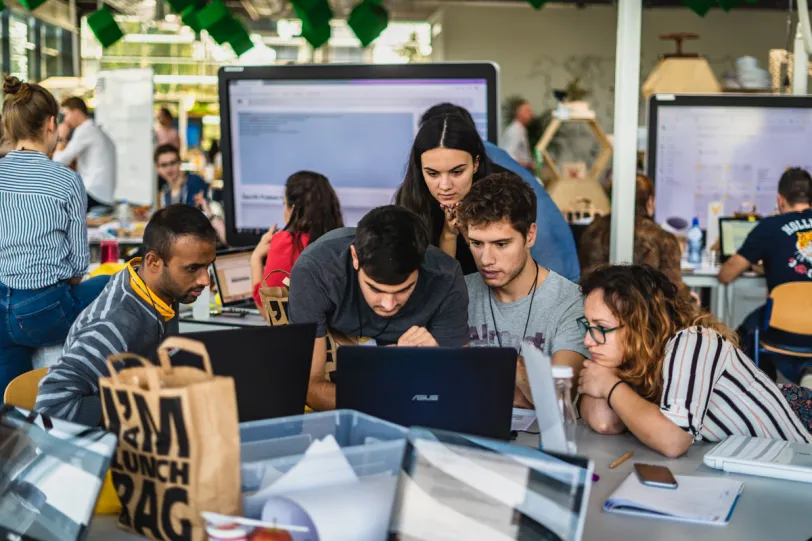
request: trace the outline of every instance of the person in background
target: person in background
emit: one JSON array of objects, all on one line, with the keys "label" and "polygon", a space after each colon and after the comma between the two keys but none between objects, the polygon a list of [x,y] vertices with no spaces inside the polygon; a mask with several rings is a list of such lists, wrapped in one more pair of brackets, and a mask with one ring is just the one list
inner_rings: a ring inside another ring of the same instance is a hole
[{"label": "person in background", "polygon": [[86,104],[80,97],[70,97],[62,102],[62,112],[64,119],[57,129],[57,144],[53,160],[68,166],[76,159],[78,172],[84,183],[87,194],[87,209],[99,206],[112,206],[114,202],[114,193],[116,185],[116,150],[115,145],[108,135],[90,119]]},{"label": "person in background", "polygon": [[[782,284],[790,282],[812,282],[812,176],[803,168],[788,168],[779,179],[777,200],[779,215],[764,218],[750,232],[739,250],[721,266],[718,276],[719,282],[726,285],[754,266],[762,263],[769,291]],[[738,330],[742,342],[751,354],[754,348],[753,332],[765,322],[766,306],[762,306],[747,316]],[[801,381],[803,386],[812,387],[812,373],[801,374],[802,364],[797,362],[781,362],[780,358],[765,354],[765,360],[776,362],[784,375],[794,382]],[[809,343],[798,342],[799,346],[809,346]]]},{"label": "person in background", "polygon": [[159,174],[165,179],[166,183],[159,193],[159,203],[162,208],[174,204],[184,204],[197,207],[199,199],[208,199],[208,184],[198,175],[187,173],[181,170],[182,163],[178,148],[166,143],[157,147],[154,153],[155,166]]},{"label": "person in background", "polygon": [[[663,272],[682,293],[689,294],[681,278],[681,250],[677,237],[663,229],[653,220],[655,205],[655,188],[653,182],[644,174],[636,174],[636,195],[634,237],[634,263],[648,265]],[[582,234],[579,249],[579,256],[582,273],[586,275],[596,267],[609,263],[611,215],[605,215],[595,219]]]},{"label": "person in background", "polygon": [[396,204],[414,212],[424,220],[428,227],[430,243],[438,247],[449,256],[458,260],[464,275],[477,272],[476,265],[457,221],[456,211],[459,204],[471,188],[472,184],[488,174],[491,166],[480,137],[475,127],[459,114],[443,114],[431,118],[420,127],[414,142],[407,167],[406,176],[395,196]]},{"label": "person in background", "polygon": [[[259,293],[263,277],[267,277],[264,283],[271,287],[282,287],[284,278],[290,274],[294,264],[307,245],[315,241],[325,233],[344,226],[338,197],[326,177],[318,173],[307,171],[299,171],[286,179],[283,216],[286,224],[282,230],[277,232],[275,225],[263,236],[253,252],[251,259],[253,296],[258,307],[262,311],[261,299]],[[267,275],[272,271],[278,270],[284,272]]]},{"label": "person in background", "polygon": [[84,310],[71,328],[61,357],[40,383],[35,410],[52,416],[90,426],[100,425],[102,418],[98,379],[109,375],[106,359],[115,353],[127,352],[153,359],[159,345],[177,320],[173,306],[176,302],[193,303],[209,283],[208,268],[215,259],[216,234],[208,220],[197,210],[187,205],[174,205],[157,211],[146,226],[143,238],[144,258],[131,260],[125,269],[114,275],[97,300]]},{"label": "person in background", "polygon": [[71,324],[83,309],[93,302],[105,286],[108,278],[102,276],[82,282],[90,260],[86,221],[86,197],[81,178],[72,170],[49,159],[56,145],[59,107],[53,96],[39,85],[22,82],[15,77],[6,77],[3,86],[4,98],[2,118],[5,140],[11,151],[0,163],[0,298],[0,391],[4,390],[12,379],[32,369],[32,356],[36,348],[63,343]]},{"label": "person in background", "polygon": [[585,318],[580,321],[585,334],[584,340],[592,360],[583,363],[578,389],[584,399],[580,405],[581,414],[588,426],[601,433],[612,434],[627,429],[644,444],[670,458],[680,457],[696,441],[719,442],[732,434],[805,443],[812,443],[812,436],[788,403],[781,389],[738,348],[735,334],[678,293],[676,286],[661,272],[646,265],[601,266],[583,278],[581,286],[585,299]]},{"label": "person in background", "polygon": [[462,347],[468,343],[467,309],[468,303],[467,289],[458,264],[438,249],[429,245],[425,224],[417,214],[396,206],[385,206],[374,209],[361,219],[357,228],[341,228],[328,233],[307,247],[292,269],[289,299],[289,323],[317,323],[317,328],[307,403],[313,410],[335,409],[335,385],[326,380],[327,328],[366,343],[380,345]]},{"label": "person in background", "polygon": [[[580,271],[574,238],[568,223],[539,180],[527,169],[523,167],[498,146],[483,139],[486,154],[491,162],[490,173],[496,173],[509,171],[518,175],[532,188],[537,198],[536,241],[531,249],[531,255],[536,262],[576,283],[580,276]],[[467,109],[449,103],[442,103],[429,108],[421,118],[421,126],[433,117],[444,114],[459,114],[473,125],[476,124]]]},{"label": "person in background", "polygon": [[174,119],[170,111],[166,108],[161,108],[156,115],[157,124],[155,128],[156,147],[167,145],[173,146],[179,149],[181,145],[178,131],[174,126]]},{"label": "person in background", "polygon": [[[587,353],[577,321],[583,316],[583,298],[577,285],[536,263],[531,256],[531,249],[536,241],[536,198],[532,188],[517,175],[508,172],[490,175],[474,185],[461,203],[458,213],[460,222],[465,229],[479,272],[465,277],[469,298],[468,315],[470,346],[514,347],[521,355],[523,344],[527,343],[550,355],[553,364],[572,366],[576,378]],[[514,404],[519,407],[532,407],[533,403],[524,362],[520,355]]]},{"label": "person in background", "polygon": [[533,119],[534,113],[528,101],[520,97],[514,97],[509,99],[507,105],[508,117],[511,121],[503,133],[501,141],[501,146],[511,157],[528,170],[533,171],[535,167],[529,143],[527,127]]}]

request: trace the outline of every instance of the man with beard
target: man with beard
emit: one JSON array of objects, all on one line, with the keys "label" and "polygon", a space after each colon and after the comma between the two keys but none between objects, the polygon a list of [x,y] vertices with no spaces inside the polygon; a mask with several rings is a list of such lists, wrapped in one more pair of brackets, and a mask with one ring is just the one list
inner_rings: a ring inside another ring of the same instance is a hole
[{"label": "man with beard", "polygon": [[127,351],[150,359],[167,333],[167,324],[175,318],[173,303],[193,303],[209,283],[208,268],[215,259],[216,233],[206,216],[194,207],[183,205],[173,205],[156,212],[144,230],[143,245],[144,258],[131,260],[125,269],[115,275],[96,300],[81,313],[70,329],[61,357],[41,382],[35,409],[59,418],[91,426],[101,424],[102,416],[98,379],[109,375],[105,360],[109,355]]},{"label": "man with beard", "polygon": [[[567,365],[573,367],[576,382],[578,372],[587,353],[584,343],[584,334],[579,330],[578,319],[583,317],[583,298],[577,285],[558,274],[537,264],[529,254],[536,240],[536,197],[533,189],[515,173],[493,174],[475,183],[460,205],[458,214],[479,272],[465,277],[469,295],[469,338],[471,347],[512,347],[521,353],[523,344],[534,346],[551,356],[553,365]],[[532,400],[523,360],[520,356],[514,404],[520,407],[531,407]]]}]

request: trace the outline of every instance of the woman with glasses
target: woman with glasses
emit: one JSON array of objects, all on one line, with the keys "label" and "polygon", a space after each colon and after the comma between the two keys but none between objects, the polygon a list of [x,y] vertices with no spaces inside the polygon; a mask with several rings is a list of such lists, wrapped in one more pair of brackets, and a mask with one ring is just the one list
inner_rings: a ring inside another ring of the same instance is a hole
[{"label": "woman with glasses", "polygon": [[208,201],[208,185],[200,176],[186,173],[181,170],[181,164],[180,153],[177,147],[166,144],[156,148],[154,155],[155,164],[158,174],[167,181],[160,191],[159,200],[161,208],[174,204],[185,204],[191,206],[200,206],[204,201]]},{"label": "woman with glasses", "polygon": [[730,435],[742,435],[796,442],[812,442],[812,437],[784,396],[790,389],[781,389],[739,349],[733,332],[693,305],[663,273],[645,265],[601,266],[583,279],[581,285],[585,300],[585,316],[580,322],[592,361],[585,361],[579,379],[578,391],[582,394],[581,413],[588,425],[600,433],[619,433],[626,428],[646,445],[671,458],[682,456],[695,441],[719,441]]}]

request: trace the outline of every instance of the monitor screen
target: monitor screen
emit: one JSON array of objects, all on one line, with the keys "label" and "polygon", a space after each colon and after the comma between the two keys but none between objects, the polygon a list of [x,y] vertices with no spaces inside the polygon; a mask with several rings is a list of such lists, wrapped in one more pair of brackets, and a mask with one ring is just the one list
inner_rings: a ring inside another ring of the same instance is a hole
[{"label": "monitor screen", "polygon": [[812,100],[806,97],[764,96],[652,96],[649,112],[648,172],[656,184],[655,220],[660,223],[676,218],[689,222],[698,216],[701,228],[706,228],[710,204],[714,204],[717,215],[731,215],[739,211],[748,210],[753,203],[758,213],[764,215],[772,214],[776,206],[778,179],[788,167],[812,168]]},{"label": "monitor screen", "polygon": [[335,189],[341,204],[345,225],[354,226],[371,208],[392,203],[396,189],[403,181],[411,148],[421,116],[429,108],[440,103],[449,102],[465,107],[471,114],[482,137],[494,141],[498,123],[495,113],[495,68],[491,65],[472,64],[442,71],[443,65],[434,65],[428,70],[411,66],[299,66],[262,68],[243,74],[221,73],[221,102],[229,103],[221,112],[227,132],[228,148],[224,145],[224,179],[226,183],[226,207],[229,234],[238,236],[242,246],[251,243],[247,236],[260,234],[273,225],[284,226],[283,203],[285,181],[293,173],[304,170],[324,174]]},{"label": "monitor screen", "polygon": [[223,306],[227,306],[252,299],[253,289],[251,277],[251,259],[252,249],[228,253],[218,254],[214,264],[217,284]]},{"label": "monitor screen", "polygon": [[737,253],[743,244],[750,232],[759,222],[755,220],[721,220],[720,225],[721,241],[722,257],[729,257]]}]

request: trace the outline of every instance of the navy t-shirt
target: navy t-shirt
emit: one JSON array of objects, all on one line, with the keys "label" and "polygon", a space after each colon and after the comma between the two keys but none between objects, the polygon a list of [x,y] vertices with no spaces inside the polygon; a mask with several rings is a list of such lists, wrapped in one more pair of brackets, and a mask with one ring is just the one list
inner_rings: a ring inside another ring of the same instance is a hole
[{"label": "navy t-shirt", "polygon": [[812,208],[801,211],[783,214],[763,219],[749,234],[738,253],[753,264],[763,261],[767,284],[770,291],[776,286],[789,282],[812,280]]}]

